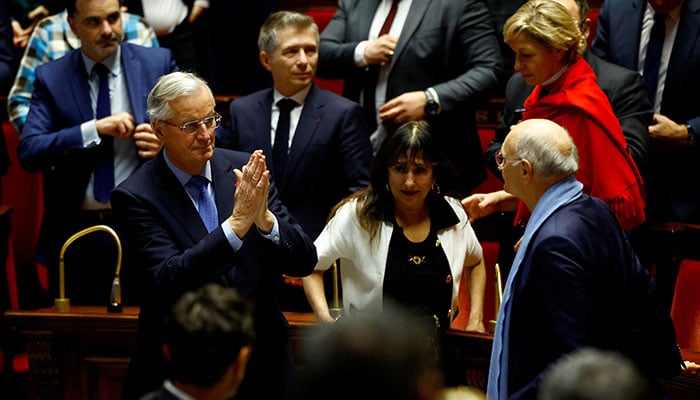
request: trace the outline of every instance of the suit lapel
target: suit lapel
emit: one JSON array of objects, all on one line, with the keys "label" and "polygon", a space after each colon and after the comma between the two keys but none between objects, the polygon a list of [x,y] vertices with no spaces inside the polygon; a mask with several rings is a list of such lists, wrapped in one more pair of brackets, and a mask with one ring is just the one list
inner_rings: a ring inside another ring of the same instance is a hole
[{"label": "suit lapel", "polygon": [[639,60],[640,38],[644,16],[646,8],[646,0],[634,0],[629,3],[630,10],[628,15],[634,25],[628,30],[626,32],[633,35],[629,43],[634,43],[634,46],[630,46],[622,51],[634,51],[628,57],[635,62],[630,65],[638,65]]},{"label": "suit lapel", "polygon": [[214,186],[217,209],[219,216],[219,222],[221,222],[231,215],[233,207],[235,190],[236,177],[232,169],[237,168],[241,170],[242,166],[233,166],[225,157],[217,156],[216,150],[211,160],[212,182]]},{"label": "suit lapel", "polygon": [[[359,36],[355,40],[360,41],[367,40],[371,26],[372,21],[379,5],[382,0],[371,0],[366,2],[369,4],[365,7],[361,7],[361,11],[360,16],[357,20],[349,21],[353,24],[357,23],[357,29],[353,29],[353,27],[349,27],[351,32],[357,32]],[[357,3],[353,6],[358,7]]]},{"label": "suit lapel", "polygon": [[411,6],[400,35],[395,51],[395,55],[392,59],[392,66],[400,58],[401,54],[412,37],[415,33],[427,10],[433,0],[421,0],[423,1],[414,0],[411,4]]},{"label": "suit lapel", "polygon": [[257,144],[257,148],[262,149],[264,154],[272,156],[271,133],[271,115],[273,99],[273,91],[271,88],[259,101],[260,116],[250,116],[250,120],[253,121],[254,127],[253,133],[256,137],[254,139]]},{"label": "suit lapel", "polygon": [[283,193],[287,183],[292,181],[294,174],[298,169],[296,166],[302,159],[307,147],[317,131],[323,114],[324,105],[318,99],[319,89],[313,83],[311,89],[304,103],[304,107],[295,131],[290,149],[287,162],[284,182],[278,182],[280,192]]},{"label": "suit lapel", "polygon": [[75,50],[71,55],[71,71],[81,71],[81,73],[76,74],[74,73],[68,74],[67,78],[70,82],[69,86],[72,94],[78,107],[80,115],[80,119],[83,121],[87,121],[96,118],[92,106],[92,102],[90,98],[90,88],[88,83],[89,75],[84,64],[80,50]]},{"label": "suit lapel", "polygon": [[132,53],[128,45],[121,45],[121,63],[122,70],[125,75],[125,80],[127,84],[127,89],[133,115],[137,124],[148,121],[145,114],[146,108],[146,96],[144,93],[143,75],[139,73],[142,67],[140,62]]},{"label": "suit lapel", "polygon": [[[185,189],[166,164],[164,157],[164,151],[161,151],[154,161],[155,165],[151,172],[151,182],[157,189],[157,199],[160,204],[160,208],[166,215],[166,219],[177,222],[183,231],[187,232],[192,242],[197,243],[208,233],[206,228]],[[233,207],[236,180],[231,163],[225,157],[217,155],[216,151],[211,161],[212,181],[214,186],[219,222],[223,221],[231,215]]]},{"label": "suit lapel", "polygon": [[696,46],[695,44],[700,38],[700,9],[698,9],[698,3],[692,4],[690,1],[686,0],[681,7],[681,18],[678,25],[678,29],[669,62],[666,81],[668,86],[669,81],[674,82],[673,77],[679,77],[691,73],[685,70],[688,64],[687,60],[692,58],[690,54],[691,50]]},{"label": "suit lapel", "polygon": [[180,226],[183,231],[187,232],[192,242],[195,243],[208,233],[194,205],[190,199],[185,189],[172,172],[167,165],[164,158],[164,150],[158,154],[155,160],[155,165],[151,172],[152,174],[151,179],[153,186],[157,188],[157,199],[160,204],[160,210],[167,215],[166,219],[172,221],[176,221]]}]

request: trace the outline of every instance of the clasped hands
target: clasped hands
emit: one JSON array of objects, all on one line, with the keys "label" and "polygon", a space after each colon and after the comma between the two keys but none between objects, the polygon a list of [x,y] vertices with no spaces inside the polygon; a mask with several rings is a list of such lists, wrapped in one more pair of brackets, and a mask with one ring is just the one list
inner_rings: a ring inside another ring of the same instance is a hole
[{"label": "clasped hands", "polygon": [[135,126],[135,120],[133,116],[126,112],[120,112],[115,114],[96,120],[96,126],[97,132],[101,135],[106,135],[124,139],[133,138],[139,157],[146,159],[154,157],[159,152],[163,145],[162,141],[155,133],[150,123],[142,123]]},{"label": "clasped hands", "polygon": [[274,217],[267,207],[270,183],[269,178],[270,173],[266,165],[265,156],[261,150],[256,150],[251,155],[247,164],[240,169],[233,169],[236,177],[236,189],[234,197],[234,207],[229,222],[234,232],[239,238],[243,238],[254,223],[261,232],[270,233],[274,225]]}]

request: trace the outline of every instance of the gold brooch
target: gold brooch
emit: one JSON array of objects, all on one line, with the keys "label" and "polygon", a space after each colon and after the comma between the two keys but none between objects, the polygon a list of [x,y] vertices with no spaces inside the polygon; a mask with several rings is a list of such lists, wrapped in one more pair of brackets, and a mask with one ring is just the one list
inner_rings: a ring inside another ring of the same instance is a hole
[{"label": "gold brooch", "polygon": [[424,255],[423,257],[417,256],[411,256],[413,257],[409,257],[408,261],[413,263],[416,265],[420,265],[426,262],[426,258]]}]

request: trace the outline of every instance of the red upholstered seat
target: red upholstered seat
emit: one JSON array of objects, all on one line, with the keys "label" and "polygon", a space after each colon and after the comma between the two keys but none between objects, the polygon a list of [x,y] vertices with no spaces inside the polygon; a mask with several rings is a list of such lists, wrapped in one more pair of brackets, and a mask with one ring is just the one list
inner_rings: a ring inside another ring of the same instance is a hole
[{"label": "red upholstered seat", "polygon": [[[495,319],[496,312],[495,307],[495,265],[497,261],[499,243],[495,242],[485,242],[481,242],[486,268],[486,282],[483,316],[485,327],[488,331],[488,325],[490,320]],[[463,278],[460,283],[458,298],[459,315],[452,321],[452,328],[464,330],[468,321],[469,311],[469,291]]]},{"label": "red upholstered seat", "polygon": [[336,10],[336,7],[324,7],[318,6],[316,7],[311,7],[305,10],[304,13],[312,17],[318,26],[319,32],[322,32],[328,24],[332,18]]},{"label": "red upholstered seat", "polygon": [[10,278],[11,309],[20,309],[24,294],[36,292],[36,288],[31,287],[39,284],[44,291],[48,286],[46,272],[34,263],[34,251],[43,212],[42,175],[37,173],[27,173],[20,167],[17,152],[19,137],[14,128],[8,121],[3,121],[3,130],[10,160],[10,164],[7,175],[3,177],[2,204],[7,205],[13,208],[11,219],[10,249],[6,267],[6,272]]},{"label": "red upholstered seat", "polygon": [[673,300],[671,310],[671,316],[673,320],[676,331],[677,342],[682,349],[700,350],[700,260],[688,259],[683,259],[680,264],[679,271],[676,282]]}]

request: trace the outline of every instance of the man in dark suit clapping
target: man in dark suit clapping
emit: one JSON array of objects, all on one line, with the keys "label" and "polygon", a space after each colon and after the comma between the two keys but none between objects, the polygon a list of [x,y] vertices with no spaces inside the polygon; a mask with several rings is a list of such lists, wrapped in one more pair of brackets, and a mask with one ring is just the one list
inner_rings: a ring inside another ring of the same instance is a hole
[{"label": "man in dark suit clapping", "polygon": [[214,96],[205,81],[190,73],[177,72],[161,77],[148,96],[148,112],[154,131],[163,141],[163,150],[113,191],[111,199],[132,270],[145,285],[139,318],[139,330],[135,352],[129,365],[122,395],[122,399],[133,399],[155,388],[164,378],[164,360],[161,351],[161,327],[173,303],[186,291],[196,289],[210,282],[233,288],[254,303],[256,342],[246,374],[238,395],[240,399],[298,399],[298,389],[286,322],[274,294],[274,287],[280,275],[303,276],[310,274],[316,262],[316,254],[312,241],[291,218],[270,182],[265,155],[259,149],[251,154],[215,148],[215,129],[220,125],[220,116],[216,113]]}]

